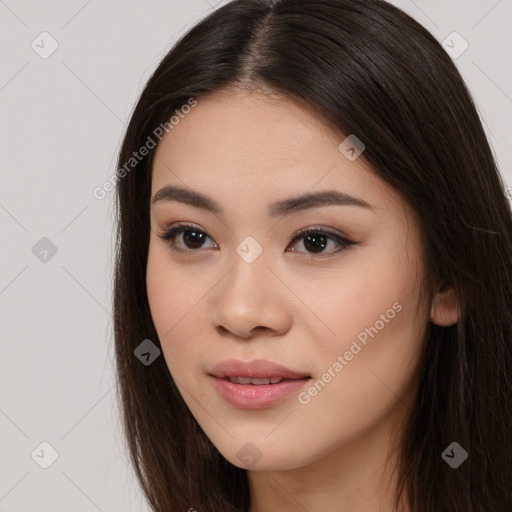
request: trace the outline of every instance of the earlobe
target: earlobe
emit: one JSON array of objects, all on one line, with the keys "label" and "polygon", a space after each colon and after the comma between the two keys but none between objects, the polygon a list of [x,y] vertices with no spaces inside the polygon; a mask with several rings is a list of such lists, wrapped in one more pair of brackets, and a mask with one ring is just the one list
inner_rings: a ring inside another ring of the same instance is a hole
[{"label": "earlobe", "polygon": [[459,302],[454,289],[449,287],[443,288],[438,291],[432,300],[430,320],[433,323],[440,326],[448,326],[456,324],[460,318]]}]

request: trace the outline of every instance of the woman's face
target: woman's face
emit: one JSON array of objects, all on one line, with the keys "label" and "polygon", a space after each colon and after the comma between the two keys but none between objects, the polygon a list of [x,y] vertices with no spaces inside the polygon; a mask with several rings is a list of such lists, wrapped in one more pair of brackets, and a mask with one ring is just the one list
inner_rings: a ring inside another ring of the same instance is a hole
[{"label": "woman's face", "polygon": [[[199,100],[196,107],[184,109],[177,124],[163,138],[156,151],[152,179],[151,230],[147,271],[148,296],[152,315],[170,373],[189,408],[208,437],[232,464],[248,469],[297,469],[342,452],[367,439],[388,439],[393,423],[406,414],[414,396],[421,347],[431,308],[421,295],[423,245],[417,220],[403,199],[370,169],[349,139],[339,148],[345,137],[334,133],[310,108],[285,98],[273,99],[254,93],[224,92]],[[238,383],[213,375],[218,364],[228,360],[247,362],[250,366],[224,366],[224,374],[242,376]],[[187,230],[166,241],[158,236],[178,223],[187,224]],[[192,192],[204,196],[218,208],[213,211],[190,200]],[[270,384],[265,380],[249,381],[260,369],[260,377],[291,378]],[[165,186],[185,191],[180,194],[162,193],[155,203],[153,199]],[[332,195],[304,200],[292,198],[328,192]],[[249,364],[257,360],[270,362],[257,367]],[[274,368],[271,362],[286,368],[295,374]],[[297,234],[303,227],[311,230],[311,234]]]}]

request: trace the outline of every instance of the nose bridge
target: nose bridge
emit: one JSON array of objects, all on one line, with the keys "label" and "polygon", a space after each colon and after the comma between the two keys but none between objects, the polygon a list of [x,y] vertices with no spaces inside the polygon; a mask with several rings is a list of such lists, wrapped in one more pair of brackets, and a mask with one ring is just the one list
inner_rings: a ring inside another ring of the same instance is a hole
[{"label": "nose bridge", "polygon": [[225,281],[217,290],[215,301],[216,317],[217,324],[238,335],[246,338],[254,327],[265,327],[278,330],[282,328],[281,324],[284,318],[281,307],[276,299],[276,291],[272,288],[276,285],[275,278],[267,267],[270,263],[268,256],[271,251],[264,251],[262,246],[252,237],[248,236],[236,247],[228,259],[230,270],[225,277]]},{"label": "nose bridge", "polygon": [[270,273],[267,267],[269,250],[265,251],[262,245],[252,236],[246,236],[235,249],[231,259],[232,265],[230,284],[229,289],[239,293],[248,293],[255,298],[266,286]]}]

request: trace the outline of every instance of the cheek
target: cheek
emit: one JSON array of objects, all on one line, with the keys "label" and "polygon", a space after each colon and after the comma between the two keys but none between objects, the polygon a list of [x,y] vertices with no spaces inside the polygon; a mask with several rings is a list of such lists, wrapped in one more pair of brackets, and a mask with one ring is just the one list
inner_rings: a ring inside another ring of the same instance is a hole
[{"label": "cheek", "polygon": [[383,423],[386,419],[407,412],[407,405],[411,406],[420,359],[425,323],[418,319],[415,300],[419,298],[414,294],[408,295],[405,289],[401,294],[397,292],[369,301],[360,302],[357,314],[350,315],[354,309],[348,301],[347,308],[335,318],[333,309],[331,318],[337,335],[323,338],[311,351],[317,372],[311,384],[298,398],[298,403],[294,412],[294,424],[272,440],[278,444],[291,438],[300,443],[308,431],[323,432],[323,437],[308,438],[311,451],[316,457],[327,454]]},{"label": "cheek", "polygon": [[179,342],[172,345],[173,350],[169,350],[170,346],[167,340],[172,338],[179,339],[176,335],[180,327],[180,320],[186,312],[184,301],[180,299],[180,293],[176,291],[181,289],[175,272],[171,272],[170,266],[163,253],[160,249],[154,249],[150,246],[146,276],[147,293],[152,319],[161,343],[164,356],[171,372],[173,368],[173,362],[179,354],[174,353],[179,347]]},{"label": "cheek", "polygon": [[386,400],[396,400],[394,393],[399,394],[408,387],[417,370],[425,331],[428,321],[427,307],[420,307],[421,293],[416,259],[396,258],[393,251],[381,251],[377,254],[370,254],[367,260],[360,259],[356,264],[349,266],[350,273],[340,275],[324,289],[309,297],[308,304],[314,304],[322,321],[320,330],[310,329],[309,338],[315,341],[315,353],[312,357],[323,381],[328,381],[329,391],[325,391],[322,383],[317,387],[322,390],[315,407],[328,407],[328,402],[332,400],[354,411],[359,409],[363,403],[371,409],[378,410]]},{"label": "cheek", "polygon": [[146,282],[148,298],[152,319],[161,343],[163,354],[172,376],[178,376],[186,371],[195,360],[202,349],[199,340],[203,340],[206,327],[204,315],[198,315],[201,301],[212,285],[204,271],[200,271],[205,279],[197,279],[197,269],[194,273],[190,269],[179,268],[172,261],[167,249],[158,247],[153,249],[150,245],[146,275]]},{"label": "cheek", "polygon": [[172,261],[171,249],[166,248],[164,244],[157,242],[150,242],[146,275],[147,294],[153,320],[159,334],[166,333],[160,340],[163,341],[177,329],[179,320],[185,316],[194,303],[200,299],[201,292],[198,288],[196,279],[186,274],[187,271],[180,268]]},{"label": "cheek", "polygon": [[412,258],[407,261],[396,249],[381,246],[354,253],[341,264],[339,270],[322,282],[322,286],[306,286],[298,293],[307,298],[307,303],[322,322],[318,323],[320,333],[326,333],[319,348],[323,351],[348,349],[351,341],[360,335],[360,340],[364,342],[366,329],[371,329],[377,323],[378,337],[390,336],[395,337],[405,329],[409,331],[413,324],[412,320],[419,297],[419,288],[417,260]]},{"label": "cheek", "polygon": [[170,316],[175,309],[175,298],[174,294],[170,293],[170,277],[166,267],[164,259],[158,250],[152,248],[151,242],[150,244],[146,274],[146,283],[148,299],[152,318],[159,335],[166,330],[170,329],[172,325]]}]

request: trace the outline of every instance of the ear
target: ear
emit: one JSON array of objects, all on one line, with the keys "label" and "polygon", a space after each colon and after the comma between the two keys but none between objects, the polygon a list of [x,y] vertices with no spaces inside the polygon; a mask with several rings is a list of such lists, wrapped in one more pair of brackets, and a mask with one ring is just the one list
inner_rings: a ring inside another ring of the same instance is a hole
[{"label": "ear", "polygon": [[430,320],[431,322],[440,326],[449,326],[458,322],[460,318],[459,302],[453,288],[446,286],[442,286],[435,295],[432,300]]}]

